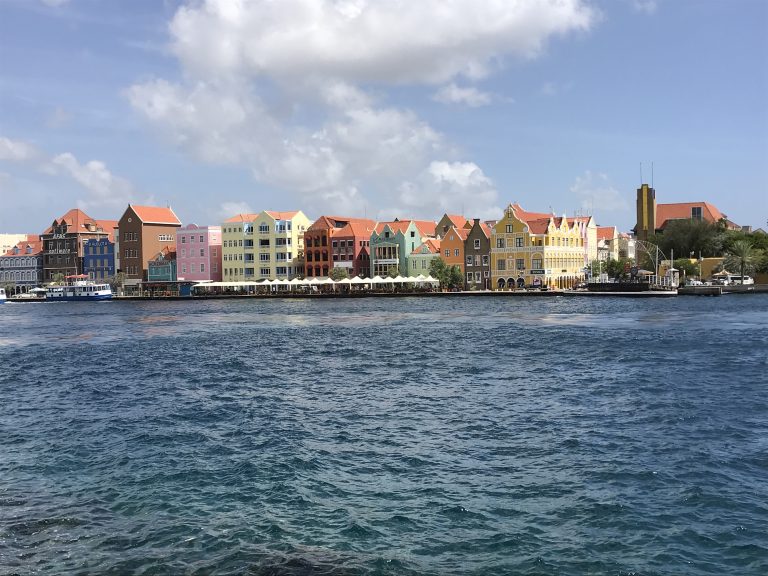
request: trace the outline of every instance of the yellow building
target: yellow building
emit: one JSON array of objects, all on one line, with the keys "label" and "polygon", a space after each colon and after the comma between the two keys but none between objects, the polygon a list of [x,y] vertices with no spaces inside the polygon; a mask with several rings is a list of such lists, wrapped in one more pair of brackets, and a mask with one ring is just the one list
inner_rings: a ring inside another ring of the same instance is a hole
[{"label": "yellow building", "polygon": [[257,281],[263,279],[291,279],[303,273],[303,262],[298,256],[304,252],[304,232],[312,222],[300,211],[282,212],[264,211],[258,214],[239,214],[229,219],[222,224],[223,281]]},{"label": "yellow building", "polygon": [[511,204],[505,211],[504,215],[491,230],[491,287],[495,290],[544,285],[553,288],[567,288],[584,279],[584,269],[590,261],[597,257],[597,229],[592,217],[560,217],[550,214],[526,212],[518,204]]}]

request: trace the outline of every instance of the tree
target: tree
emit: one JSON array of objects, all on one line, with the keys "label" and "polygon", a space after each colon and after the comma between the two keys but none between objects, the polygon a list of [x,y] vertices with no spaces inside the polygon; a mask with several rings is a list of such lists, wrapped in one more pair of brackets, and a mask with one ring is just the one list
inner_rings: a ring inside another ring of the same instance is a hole
[{"label": "tree", "polygon": [[335,267],[330,270],[329,276],[332,280],[337,281],[343,280],[349,278],[349,274],[346,268],[341,268]]},{"label": "tree", "polygon": [[689,277],[698,276],[699,272],[699,266],[697,262],[693,262],[689,259],[681,258],[677,259],[673,262],[673,267],[677,269],[680,273],[680,277]]},{"label": "tree", "polygon": [[733,243],[729,251],[729,254],[736,258],[739,264],[742,285],[746,266],[752,262],[753,256],[753,247],[751,242],[746,239],[741,239]]},{"label": "tree", "polygon": [[460,268],[457,264],[449,267],[448,276],[448,284],[449,288],[459,288],[463,287],[463,283],[464,279]]},{"label": "tree", "polygon": [[109,282],[111,289],[116,292],[122,289],[125,279],[125,273],[121,272],[117,272],[114,276],[112,276]]},{"label": "tree", "polygon": [[63,284],[65,279],[65,277],[63,273],[59,272],[54,275],[52,279],[52,284]]},{"label": "tree", "polygon": [[687,219],[669,221],[666,225],[663,233],[654,234],[647,239],[649,243],[656,244],[665,255],[669,258],[673,252],[678,255],[700,254],[705,257],[719,256],[722,252],[723,241],[726,233],[722,225],[708,222],[703,220]]},{"label": "tree", "polygon": [[438,280],[441,288],[445,288],[448,286],[449,278],[449,273],[447,270],[447,266],[445,262],[441,257],[438,256],[431,259],[429,266],[429,274],[434,278]]},{"label": "tree", "polygon": [[387,275],[391,278],[396,278],[400,273],[399,268],[395,266],[391,266],[388,270]]}]

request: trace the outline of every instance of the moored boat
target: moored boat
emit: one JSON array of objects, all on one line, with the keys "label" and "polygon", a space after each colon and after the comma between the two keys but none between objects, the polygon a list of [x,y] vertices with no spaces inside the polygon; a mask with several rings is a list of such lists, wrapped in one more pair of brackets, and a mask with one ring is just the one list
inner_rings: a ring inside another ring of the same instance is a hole
[{"label": "moored boat", "polygon": [[46,301],[92,301],[107,300],[112,298],[112,291],[110,285],[105,283],[95,283],[89,280],[86,275],[77,275],[75,276],[67,276],[65,284],[61,285],[54,285],[47,287],[45,297]]}]

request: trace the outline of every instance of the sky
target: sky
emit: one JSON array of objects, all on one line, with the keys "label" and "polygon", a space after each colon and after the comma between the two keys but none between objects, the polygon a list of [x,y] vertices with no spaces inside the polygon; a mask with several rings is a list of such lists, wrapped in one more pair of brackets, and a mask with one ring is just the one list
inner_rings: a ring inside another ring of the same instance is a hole
[{"label": "sky", "polygon": [[239,212],[301,209],[312,220],[322,214],[436,219],[446,212],[487,219],[499,218],[504,207],[516,201],[529,211],[594,215],[598,224],[629,230],[635,225],[635,191],[642,181],[654,184],[658,202],[710,201],[736,223],[768,229],[768,3],[764,0],[135,0],[0,0],[0,233],[39,233],[70,208],[79,207],[96,219],[119,219],[128,203],[170,205],[184,223],[217,224]]}]

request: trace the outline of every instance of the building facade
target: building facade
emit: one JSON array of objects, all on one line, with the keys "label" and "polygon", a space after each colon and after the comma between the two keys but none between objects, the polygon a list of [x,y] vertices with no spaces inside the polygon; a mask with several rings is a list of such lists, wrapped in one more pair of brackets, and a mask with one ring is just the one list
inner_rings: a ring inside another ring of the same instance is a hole
[{"label": "building facade", "polygon": [[26,242],[30,235],[26,234],[2,233],[0,236],[0,255],[5,254],[12,249],[22,242]]},{"label": "building facade", "polygon": [[119,243],[121,271],[125,274],[125,286],[137,287],[140,283],[148,280],[148,274],[149,262],[169,244],[175,246],[175,235],[182,224],[170,207],[138,206],[129,204],[121,218],[118,226],[120,237]]},{"label": "building facade", "polygon": [[177,264],[175,248],[169,245],[164,247],[148,261],[147,272],[147,283],[168,282],[175,282],[177,279]]},{"label": "building facade", "polygon": [[434,222],[409,220],[405,221],[396,220],[391,222],[378,222],[370,238],[370,250],[371,276],[386,276],[394,266],[402,276],[409,276],[408,257],[419,246],[429,238],[434,238],[436,226]]},{"label": "building facade", "polygon": [[89,239],[84,242],[84,255],[83,259],[84,263],[83,273],[89,276],[90,279],[106,281],[114,277],[116,272],[115,261],[115,244],[107,238]]},{"label": "building facade", "polygon": [[179,281],[189,281],[193,282],[208,281],[221,281],[223,277],[222,270],[222,228],[218,226],[201,227],[193,224],[177,229],[176,238],[176,261],[177,277]]},{"label": "building facade", "polygon": [[464,244],[465,263],[464,267],[465,279],[465,290],[490,290],[490,242],[491,228],[478,219],[474,219],[472,226],[468,231]]},{"label": "building facade", "polygon": [[304,273],[304,235],[311,222],[301,211],[280,212],[272,211],[264,211],[258,214],[240,214],[227,220],[222,226],[223,281],[256,281],[264,279],[292,279]]},{"label": "building facade", "polygon": [[454,226],[450,226],[445,230],[441,240],[440,248],[441,250],[441,255],[447,266],[457,266],[460,270],[462,277],[465,277],[465,243],[469,230],[465,228],[458,228]]},{"label": "building facade", "polygon": [[304,277],[328,276],[333,268],[345,268],[350,277],[361,275],[367,276],[370,269],[368,246],[375,224],[372,220],[334,216],[322,216],[308,227],[304,235],[305,255],[304,260],[305,264]]},{"label": "building facade", "polygon": [[430,276],[430,267],[432,260],[441,256],[441,240],[434,238],[428,238],[409,255],[408,262],[408,272],[407,276],[415,277],[421,275],[425,276]]},{"label": "building facade", "polygon": [[19,242],[0,257],[0,285],[5,286],[9,285],[17,287],[23,292],[43,284],[43,265],[42,242],[38,235],[28,235],[25,240]]},{"label": "building facade", "polygon": [[618,260],[619,256],[619,235],[616,227],[611,226],[609,227],[597,227],[596,231],[598,258],[599,261]]},{"label": "building facade", "polygon": [[517,205],[509,205],[503,218],[493,227],[491,237],[491,284],[494,289],[510,289],[531,286],[546,286],[559,289],[569,288],[585,278],[585,269],[591,260],[597,257],[596,227],[591,217],[577,217],[571,218],[527,212]]},{"label": "building facade", "polygon": [[112,239],[116,222],[107,220],[95,220],[79,209],[72,209],[61,217],[56,219],[48,229],[40,235],[43,245],[43,267],[44,281],[50,282],[59,277],[84,274],[84,244],[87,240]]}]

